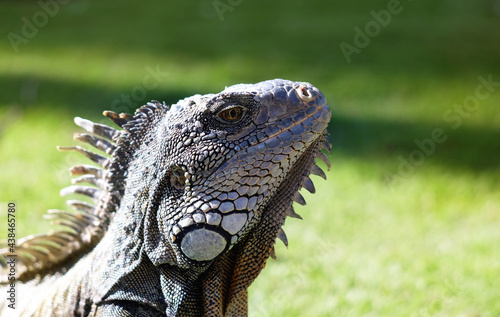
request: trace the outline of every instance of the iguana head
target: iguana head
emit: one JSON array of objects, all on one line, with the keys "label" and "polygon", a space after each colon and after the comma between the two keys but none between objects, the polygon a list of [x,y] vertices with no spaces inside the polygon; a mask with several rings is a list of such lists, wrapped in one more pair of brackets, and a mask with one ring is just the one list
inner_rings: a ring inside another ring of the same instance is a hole
[{"label": "iguana head", "polygon": [[[129,169],[129,177],[140,178],[142,185],[141,194],[134,194],[143,202],[142,207],[148,210],[144,233],[149,257],[155,265],[167,263],[181,267],[204,266],[235,245],[259,223],[270,200],[287,181],[297,183],[280,193],[279,203],[289,208],[298,189],[306,182],[309,190],[312,185],[308,177],[314,157],[319,152],[331,113],[323,94],[311,84],[281,80],[273,80],[254,84],[241,84],[229,87],[219,94],[197,95],[183,100],[172,106],[144,135],[134,161],[141,166]],[[306,162],[307,166],[295,167]]]}]

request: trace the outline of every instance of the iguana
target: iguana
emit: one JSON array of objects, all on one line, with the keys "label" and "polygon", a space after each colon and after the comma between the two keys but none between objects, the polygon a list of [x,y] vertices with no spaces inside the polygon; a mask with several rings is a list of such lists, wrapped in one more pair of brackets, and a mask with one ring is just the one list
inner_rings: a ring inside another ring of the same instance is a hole
[{"label": "iguana", "polygon": [[[287,216],[301,218],[293,211],[292,202],[306,204],[298,190],[303,187],[314,194],[315,189],[309,175],[314,174],[327,179],[322,169],[314,163],[317,157],[331,167],[328,158],[321,150],[331,150],[326,128],[332,114],[323,94],[309,83],[276,79],[253,84],[240,84],[228,87],[218,94],[195,95],[170,106],[154,101],[139,108],[134,115],[104,111],[105,115],[122,129],[117,129],[76,117],[75,123],[90,133],[75,133],[75,139],[88,143],[106,154],[97,154],[78,146],[58,149],[78,151],[102,167],[79,165],[71,169],[72,175],[82,175],[72,181],[77,184],[61,190],[62,195],[75,193],[87,196],[96,204],[71,199],[67,203],[77,210],[73,213],[50,209],[49,215],[64,228],[48,234],[31,236],[18,241],[15,252],[17,288],[16,309],[10,309],[2,299],[2,315],[49,316],[241,316],[247,315],[247,289],[263,268],[269,256],[274,256],[274,245],[277,237],[287,244],[286,236],[281,228]],[[4,260],[14,261],[11,254],[4,250]],[[5,281],[7,271],[5,266],[2,277]],[[78,185],[85,182],[93,186]]]}]

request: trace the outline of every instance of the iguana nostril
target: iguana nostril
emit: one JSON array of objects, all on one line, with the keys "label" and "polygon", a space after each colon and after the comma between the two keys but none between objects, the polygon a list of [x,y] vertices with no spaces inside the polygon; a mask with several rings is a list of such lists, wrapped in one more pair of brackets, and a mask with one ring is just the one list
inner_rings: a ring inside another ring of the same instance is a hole
[{"label": "iguana nostril", "polygon": [[307,102],[312,100],[313,98],[312,94],[310,93],[308,89],[305,85],[301,84],[296,88],[296,92],[299,98]]}]

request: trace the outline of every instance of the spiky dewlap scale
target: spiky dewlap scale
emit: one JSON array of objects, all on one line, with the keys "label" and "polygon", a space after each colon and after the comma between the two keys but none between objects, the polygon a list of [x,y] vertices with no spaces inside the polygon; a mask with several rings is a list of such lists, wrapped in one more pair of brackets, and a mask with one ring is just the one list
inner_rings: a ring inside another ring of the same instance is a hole
[{"label": "spiky dewlap scale", "polygon": [[64,229],[50,234],[28,237],[19,242],[19,281],[40,280],[27,286],[33,289],[44,290],[45,298],[31,304],[31,311],[63,314],[67,312],[92,313],[108,316],[126,312],[146,315],[189,316],[210,315],[240,316],[246,314],[247,288],[260,272],[269,256],[275,257],[273,246],[277,237],[288,245],[282,226],[287,216],[301,218],[293,209],[292,203],[306,204],[299,191],[301,187],[314,194],[315,187],[308,175],[313,174],[326,178],[325,172],[313,162],[318,158],[330,168],[329,159],[320,149],[331,150],[326,130],[330,117],[330,109],[320,91],[310,84],[277,79],[252,85],[242,84],[229,87],[219,94],[195,95],[169,107],[158,102],[149,103],[136,111],[134,115],[104,112],[122,131],[79,118],[74,121],[88,132],[75,134],[75,139],[89,144],[104,153],[98,154],[78,146],[58,148],[79,152],[100,166],[81,165],[71,168],[71,174],[80,176],[73,180],[74,185],[62,190],[63,195],[75,193],[87,196],[94,204],[73,200],[67,201],[78,212],[50,211],[50,216]]}]

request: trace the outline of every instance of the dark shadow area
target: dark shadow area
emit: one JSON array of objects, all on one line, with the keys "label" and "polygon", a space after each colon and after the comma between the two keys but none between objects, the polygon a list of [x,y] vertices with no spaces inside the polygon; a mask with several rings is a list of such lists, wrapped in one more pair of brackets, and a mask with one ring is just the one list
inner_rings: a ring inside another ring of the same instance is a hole
[{"label": "dark shadow area", "polygon": [[[439,125],[420,123],[416,124],[376,119],[365,119],[357,117],[343,117],[338,115],[333,117],[329,129],[334,147],[332,152],[350,157],[354,157],[368,161],[382,161],[386,164],[393,165],[395,171],[400,162],[397,157],[401,155],[404,159],[409,161],[413,158],[419,160],[421,156],[426,161],[431,161],[440,165],[444,168],[455,169],[464,169],[476,172],[487,172],[500,169],[500,129],[494,129],[474,127],[463,125],[455,129],[445,123]],[[444,134],[438,138],[439,142],[433,140],[433,133],[434,129],[442,129]],[[416,151],[424,154],[411,154]]]},{"label": "dark shadow area", "polygon": [[[161,56],[187,65],[192,61],[214,62],[238,59],[259,66],[255,73],[265,73],[267,67],[279,63],[284,68],[305,72],[309,69],[313,70],[318,78],[358,68],[366,68],[375,71],[409,74],[430,72],[452,75],[472,70],[486,72],[500,71],[500,31],[500,18],[495,12],[492,1],[484,0],[471,3],[464,1],[401,1],[396,13],[380,17],[387,10],[388,0],[346,2],[308,1],[290,1],[286,3],[262,1],[243,1],[220,12],[211,0],[192,1],[152,1],[145,4],[133,1],[113,1],[105,2],[78,0],[59,7],[57,13],[25,44],[18,45],[20,53],[41,49],[57,50],[71,48],[76,51],[99,50],[105,55],[118,55],[122,52]],[[29,19],[41,9],[35,1],[30,4],[10,5],[4,8],[0,32],[6,35],[12,32],[23,36],[23,15]],[[7,37],[3,39],[4,49],[14,52]],[[341,48],[342,42],[352,46],[353,52]]]},{"label": "dark shadow area", "polygon": [[138,86],[123,87],[123,89],[113,88],[103,85],[91,85],[87,83],[50,78],[26,76],[0,76],[0,85],[6,93],[0,95],[0,109],[6,105],[15,107],[22,111],[27,111],[31,109],[40,107],[40,103],[51,106],[47,111],[63,112],[73,115],[94,117],[100,115],[103,110],[111,110],[117,112],[126,112],[133,113],[137,108],[151,100],[164,101],[168,104],[173,104],[179,100],[197,93],[209,93],[204,92],[174,89],[163,89],[141,90],[146,93],[144,98],[138,98],[133,89]]}]

